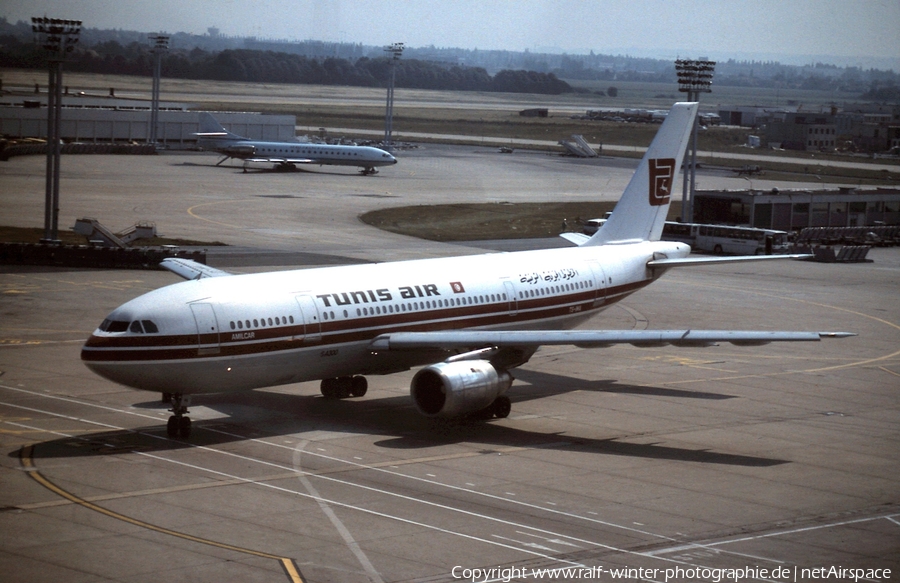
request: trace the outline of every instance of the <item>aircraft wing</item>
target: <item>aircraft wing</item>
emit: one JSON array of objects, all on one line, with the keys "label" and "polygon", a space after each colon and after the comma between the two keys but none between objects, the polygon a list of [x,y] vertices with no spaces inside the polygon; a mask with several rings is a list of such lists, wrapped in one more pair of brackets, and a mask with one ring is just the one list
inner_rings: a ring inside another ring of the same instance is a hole
[{"label": "aircraft wing", "polygon": [[433,332],[403,332],[384,334],[375,338],[370,346],[372,351],[415,350],[451,350],[455,349],[474,350],[482,348],[533,348],[545,345],[570,345],[586,348],[598,348],[621,344],[631,344],[638,347],[679,346],[709,346],[723,341],[742,346],[752,346],[774,342],[797,341],[818,341],[823,338],[841,338],[856,335],[845,332],[694,330],[562,330],[506,331],[460,330]]},{"label": "aircraft wing", "polygon": [[187,280],[194,280],[203,278],[227,276],[234,274],[208,266],[192,260],[177,258],[165,258],[160,264],[160,266]]}]

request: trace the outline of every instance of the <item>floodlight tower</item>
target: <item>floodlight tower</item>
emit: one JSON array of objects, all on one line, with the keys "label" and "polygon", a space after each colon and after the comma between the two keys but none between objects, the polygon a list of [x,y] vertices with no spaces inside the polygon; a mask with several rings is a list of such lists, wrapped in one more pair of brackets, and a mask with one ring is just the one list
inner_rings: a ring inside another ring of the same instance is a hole
[{"label": "floodlight tower", "polygon": [[393,112],[394,90],[396,70],[396,65],[402,54],[404,47],[404,43],[394,43],[383,49],[390,59],[390,75],[387,93],[386,113],[384,146],[386,150],[390,151],[392,143],[392,122]]},{"label": "floodlight tower", "polygon": [[[679,91],[687,93],[687,101],[699,101],[700,92],[711,92],[711,84],[716,62],[702,58],[698,60],[679,59],[674,62],[678,79]],[[692,135],[691,150],[690,189],[688,189],[688,173],[684,171],[682,209],[682,222],[693,222],[693,209],[695,189],[695,178],[697,143],[697,134],[699,121],[695,120]]]},{"label": "floodlight tower", "polygon": [[47,144],[44,237],[41,242],[58,244],[59,184],[60,174],[60,137],[62,89],[62,65],[67,54],[73,51],[79,39],[82,22],[78,20],[70,20],[41,17],[32,17],[32,28],[35,40],[47,53],[49,66]]},{"label": "floodlight tower", "polygon": [[155,43],[151,51],[154,55],[154,69],[151,102],[151,117],[150,126],[148,134],[148,143],[157,144],[158,124],[160,83],[162,54],[168,50],[169,36],[161,35],[150,35],[149,39]]}]

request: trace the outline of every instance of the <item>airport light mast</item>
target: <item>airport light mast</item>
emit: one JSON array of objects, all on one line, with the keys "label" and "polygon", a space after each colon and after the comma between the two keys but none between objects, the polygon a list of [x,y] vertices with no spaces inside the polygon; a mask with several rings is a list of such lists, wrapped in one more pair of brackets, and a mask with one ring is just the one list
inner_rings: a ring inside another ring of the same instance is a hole
[{"label": "airport light mast", "polygon": [[154,144],[158,142],[158,128],[160,81],[161,73],[161,62],[163,53],[168,50],[169,36],[163,35],[150,35],[148,38],[155,43],[151,51],[154,55],[154,70],[151,101],[151,117],[150,126],[148,134],[148,142]]},{"label": "airport light mast", "polygon": [[394,43],[384,48],[390,59],[390,74],[387,93],[385,131],[384,144],[384,149],[391,152],[392,146],[392,122],[393,112],[394,90],[396,70],[396,65],[402,54],[404,47],[404,43]]},{"label": "airport light mast", "polygon": [[[700,93],[706,93],[711,92],[711,85],[714,72],[715,62],[702,58],[697,60],[679,59],[675,61],[675,66],[680,92],[687,93],[687,101],[694,101],[699,102]],[[693,222],[693,209],[695,189],[695,179],[697,144],[697,136],[699,121],[699,115],[694,124],[692,132],[690,172],[690,188],[688,188],[688,172],[683,173],[682,222]]]},{"label": "airport light mast", "polygon": [[50,18],[46,17],[32,17],[32,29],[35,40],[47,53],[49,65],[46,180],[44,236],[41,242],[59,244],[58,235],[60,161],[60,155],[62,84],[62,65],[68,53],[72,52],[79,39],[82,21]]}]

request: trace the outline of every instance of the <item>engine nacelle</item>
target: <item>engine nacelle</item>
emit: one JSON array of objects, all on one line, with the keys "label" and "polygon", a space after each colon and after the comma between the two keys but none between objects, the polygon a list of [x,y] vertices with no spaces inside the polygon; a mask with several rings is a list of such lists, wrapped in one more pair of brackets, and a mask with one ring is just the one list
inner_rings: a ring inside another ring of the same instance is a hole
[{"label": "engine nacelle", "polygon": [[220,151],[225,154],[234,157],[241,158],[255,156],[256,154],[256,147],[251,145],[233,144],[221,149]]},{"label": "engine nacelle", "polygon": [[462,360],[462,361],[439,363],[420,370],[413,378],[411,384],[411,395],[418,411],[424,415],[431,417],[455,417],[481,410],[487,407],[510,387],[513,379],[509,372],[496,370],[489,362],[482,360]]}]

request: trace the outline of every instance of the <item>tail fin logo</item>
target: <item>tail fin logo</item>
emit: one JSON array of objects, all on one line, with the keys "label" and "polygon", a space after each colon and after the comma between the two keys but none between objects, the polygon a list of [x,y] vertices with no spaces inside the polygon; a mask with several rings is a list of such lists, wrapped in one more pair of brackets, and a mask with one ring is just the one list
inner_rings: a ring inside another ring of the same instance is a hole
[{"label": "tail fin logo", "polygon": [[675,159],[669,158],[649,159],[649,204],[652,206],[661,206],[669,203],[671,194],[672,186],[676,171],[676,163]]}]

